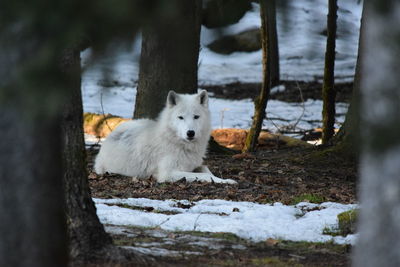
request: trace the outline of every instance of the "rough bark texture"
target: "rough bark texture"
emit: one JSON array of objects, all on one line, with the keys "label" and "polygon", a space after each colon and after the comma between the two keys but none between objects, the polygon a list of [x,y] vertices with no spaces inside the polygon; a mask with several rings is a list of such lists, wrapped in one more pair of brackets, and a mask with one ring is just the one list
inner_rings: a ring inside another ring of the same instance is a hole
[{"label": "rough bark texture", "polygon": [[131,252],[125,251],[114,246],[111,238],[105,231],[96,214],[96,209],[91,197],[86,166],[86,154],[84,145],[83,124],[83,112],[81,91],[80,60],[79,50],[71,50],[65,50],[62,63],[65,74],[69,83],[70,90],[64,106],[62,125],[63,141],[63,164],[64,170],[63,177],[68,229],[70,255],[74,265],[88,263],[108,263],[112,262],[149,265],[146,259]]},{"label": "rough bark texture", "polygon": [[361,180],[360,191],[361,209],[359,227],[359,239],[355,251],[355,259],[354,266],[358,267],[381,266],[400,266],[400,222],[400,163],[400,95],[399,86],[400,82],[398,58],[400,54],[400,5],[399,1],[383,0],[365,1],[365,48],[363,52],[361,89],[361,114],[362,144],[360,168]]},{"label": "rough bark texture", "polygon": [[334,76],[335,56],[336,36],[337,22],[336,24],[337,16],[337,0],[329,0],[329,8],[327,20],[327,41],[325,59],[325,64],[323,84],[322,91],[323,105],[323,109],[322,114],[323,122],[322,143],[327,144],[334,135],[335,111],[335,103],[336,91],[334,87]]},{"label": "rough bark texture", "polygon": [[26,120],[21,117],[20,106],[3,106],[0,110],[0,117],[1,137],[0,148],[2,152],[0,156],[0,212],[1,216],[0,225],[0,266],[65,266],[67,262],[65,224],[65,218],[63,212],[63,204],[60,169],[61,165],[59,130],[59,122],[54,118],[41,118],[37,117],[33,120]]},{"label": "rough bark texture", "polygon": [[80,85],[81,87],[80,70],[80,60],[79,51],[73,50],[69,50],[64,53],[63,60],[64,71],[69,78],[70,84],[70,93],[66,100],[64,108],[62,124],[63,142],[63,157],[64,171],[63,176],[66,204],[66,208],[70,246],[70,254],[73,259],[79,259],[84,261],[93,256],[93,252],[97,251],[108,245],[112,245],[112,240],[105,232],[103,226],[99,221],[94,204],[90,196],[90,190],[88,185],[86,165],[86,158],[83,133],[83,112]]},{"label": "rough bark texture", "polygon": [[156,20],[150,25],[143,29],[143,37],[140,64],[139,81],[135,107],[134,118],[156,118],[161,110],[165,105],[167,95],[170,89],[180,93],[197,93],[197,75],[200,33],[201,11],[201,0],[190,1],[184,0],[170,0],[169,3],[171,7],[176,9],[176,16],[164,17],[160,20]]},{"label": "rough bark texture", "polygon": [[13,27],[3,23],[0,30],[0,152],[0,266],[67,266],[67,242],[63,195],[62,191],[60,122],[59,118],[49,104],[53,100],[59,99],[59,95],[50,89],[48,74],[53,74],[52,53],[48,52],[48,58],[42,59],[40,52],[44,44],[39,35],[28,35],[25,26]]},{"label": "rough bark texture", "polygon": [[250,152],[256,150],[257,142],[262,126],[262,123],[266,115],[265,111],[270,91],[272,84],[278,83],[279,79],[279,65],[271,60],[278,60],[278,50],[276,24],[276,15],[275,1],[270,1],[260,0],[261,33],[262,51],[263,59],[262,57],[263,67],[263,79],[260,94],[254,101],[255,107],[253,121],[247,137],[243,152]]}]

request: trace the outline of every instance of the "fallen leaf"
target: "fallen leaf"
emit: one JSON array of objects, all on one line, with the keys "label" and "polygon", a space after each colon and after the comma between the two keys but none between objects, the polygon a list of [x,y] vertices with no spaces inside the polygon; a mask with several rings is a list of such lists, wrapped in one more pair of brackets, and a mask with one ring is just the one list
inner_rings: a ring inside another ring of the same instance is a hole
[{"label": "fallen leaf", "polygon": [[276,246],[279,242],[280,241],[272,238],[268,238],[266,241],[266,244],[269,246]]}]

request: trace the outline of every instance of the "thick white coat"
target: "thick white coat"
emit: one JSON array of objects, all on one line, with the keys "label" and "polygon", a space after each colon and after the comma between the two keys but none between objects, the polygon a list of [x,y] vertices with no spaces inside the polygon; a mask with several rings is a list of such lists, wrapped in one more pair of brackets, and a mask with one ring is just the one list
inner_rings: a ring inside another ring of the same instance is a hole
[{"label": "thick white coat", "polygon": [[[202,165],[211,131],[210,113],[208,107],[208,93],[204,90],[197,94],[192,95],[184,94],[177,94],[172,91],[168,94],[166,106],[156,120],[144,119],[126,122],[117,127],[105,140],[96,159],[95,166],[96,173],[101,174],[108,172],[131,176],[142,179],[152,176],[159,182],[173,182],[185,178],[190,182],[197,180],[201,181],[221,183],[237,183],[230,179],[222,179],[214,176],[207,167]],[[194,132],[194,137],[191,137],[188,131]]]}]

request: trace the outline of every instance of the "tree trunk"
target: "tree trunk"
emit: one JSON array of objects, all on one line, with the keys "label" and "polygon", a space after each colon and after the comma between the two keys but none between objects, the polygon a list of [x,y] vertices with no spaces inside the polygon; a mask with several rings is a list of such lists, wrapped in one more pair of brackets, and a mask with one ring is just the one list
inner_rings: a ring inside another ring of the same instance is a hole
[{"label": "tree trunk", "polygon": [[67,241],[61,173],[61,154],[60,121],[58,115],[51,103],[60,99],[59,92],[49,85],[53,77],[52,52],[46,53],[47,57],[43,58],[41,52],[45,42],[40,39],[40,35],[29,34],[24,24],[5,24],[0,27],[0,127],[1,131],[0,152],[0,266],[39,266],[43,267],[66,266],[68,258],[66,245]]},{"label": "tree trunk", "polygon": [[156,118],[165,105],[167,95],[170,89],[180,93],[196,93],[198,88],[198,80],[197,76],[200,34],[201,12],[201,0],[190,1],[184,0],[172,0],[168,2],[176,12],[176,16],[172,16],[156,20],[150,25],[143,29],[143,37],[140,64],[139,80],[134,114],[134,118]]},{"label": "tree trunk", "polygon": [[323,122],[322,143],[327,144],[334,135],[335,111],[335,103],[336,91],[334,85],[334,78],[335,56],[336,31],[337,25],[336,26],[337,14],[337,0],[329,0],[329,9],[327,18],[327,41],[325,59],[325,64],[323,86],[322,91],[323,105],[323,109],[322,114]]},{"label": "tree trunk", "polygon": [[62,60],[64,73],[70,89],[66,103],[64,106],[62,125],[63,141],[63,158],[64,170],[63,177],[68,227],[70,256],[74,263],[117,262],[127,262],[145,265],[149,264],[144,257],[135,255],[135,253],[126,251],[113,246],[112,239],[105,231],[97,216],[95,206],[92,200],[89,187],[83,129],[83,110],[81,92],[81,75],[79,50],[70,49],[65,51]]},{"label": "tree trunk", "polygon": [[363,41],[364,31],[365,26],[364,25],[364,13],[365,8],[363,7],[360,30],[359,41],[358,54],[354,80],[351,100],[347,114],[344,122],[338,133],[334,138],[333,142],[337,145],[340,144],[344,148],[344,152],[348,154],[354,154],[357,156],[359,153],[360,138],[359,131],[360,111],[360,107],[361,75],[362,56],[364,47]]},{"label": "tree trunk", "polygon": [[[243,152],[250,152],[256,150],[257,142],[262,126],[263,121],[266,115],[265,111],[270,91],[272,84],[279,83],[279,67],[278,46],[277,41],[275,1],[260,0],[261,33],[262,50],[263,58],[262,60],[263,64],[263,79],[260,94],[254,101],[255,109],[252,125],[247,136]],[[277,60],[274,62],[271,60]]]},{"label": "tree trunk", "polygon": [[399,221],[400,215],[400,107],[400,93],[399,89],[400,79],[400,67],[398,61],[400,53],[400,5],[399,1],[381,0],[365,1],[365,46],[363,50],[361,85],[361,118],[362,140],[360,170],[361,180],[360,191],[361,209],[359,227],[359,239],[355,251],[355,259],[354,266],[366,267],[373,266],[400,266],[400,225]]},{"label": "tree trunk", "polygon": [[70,243],[70,253],[72,258],[87,261],[93,256],[93,253],[107,246],[113,244],[111,238],[105,233],[104,229],[97,216],[95,207],[90,195],[90,190],[88,185],[86,165],[86,156],[84,144],[83,129],[83,113],[81,93],[80,62],[80,58],[79,51],[70,49],[65,52],[63,58],[63,66],[69,82],[70,88],[70,93],[64,106],[62,125],[63,141],[63,152],[64,174],[63,174],[69,237]]}]

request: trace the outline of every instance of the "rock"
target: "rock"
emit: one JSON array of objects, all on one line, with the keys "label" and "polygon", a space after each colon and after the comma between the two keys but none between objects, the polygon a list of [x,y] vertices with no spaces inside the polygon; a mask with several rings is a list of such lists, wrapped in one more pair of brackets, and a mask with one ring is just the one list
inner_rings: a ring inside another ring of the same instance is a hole
[{"label": "rock", "polygon": [[214,28],[226,26],[231,24],[236,23],[242,18],[247,11],[251,9],[251,1],[247,0],[205,0],[204,3],[204,7],[202,13],[202,24],[208,28]]},{"label": "rock", "polygon": [[234,52],[250,52],[257,51],[261,49],[261,36],[259,28],[256,28],[244,31],[235,35],[228,35],[214,41],[208,45],[208,48],[217,53],[224,54],[230,54]]}]

